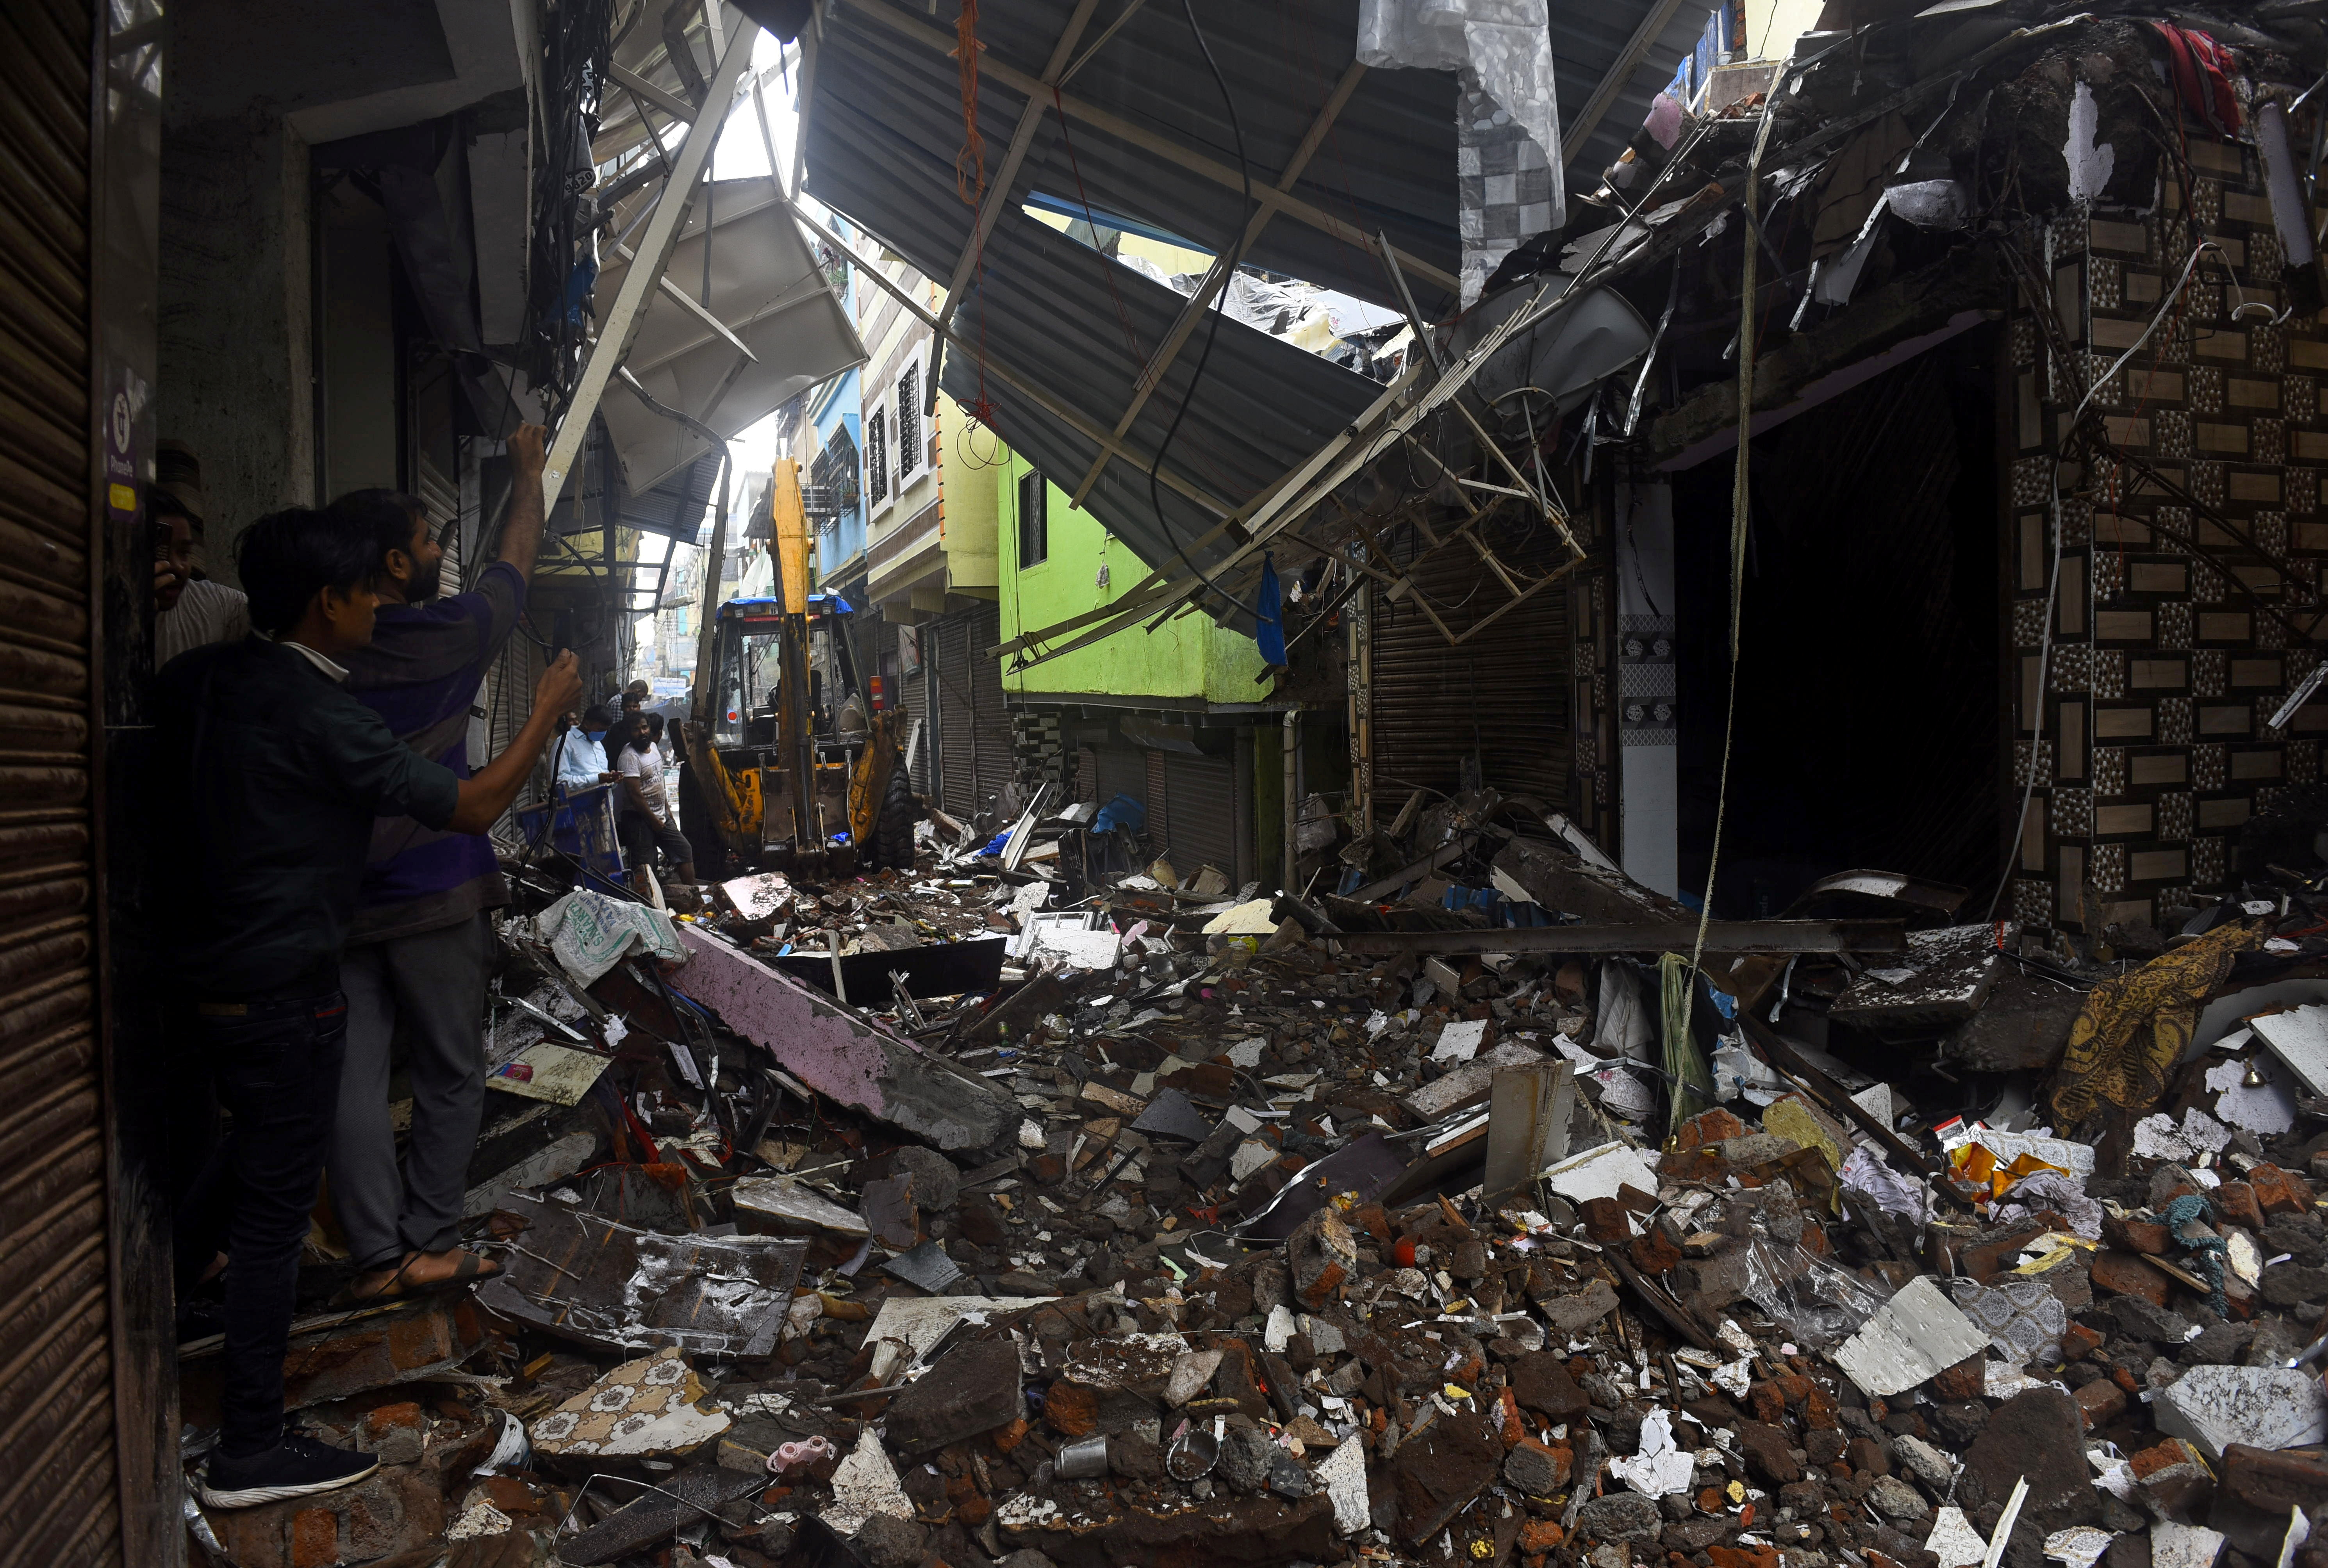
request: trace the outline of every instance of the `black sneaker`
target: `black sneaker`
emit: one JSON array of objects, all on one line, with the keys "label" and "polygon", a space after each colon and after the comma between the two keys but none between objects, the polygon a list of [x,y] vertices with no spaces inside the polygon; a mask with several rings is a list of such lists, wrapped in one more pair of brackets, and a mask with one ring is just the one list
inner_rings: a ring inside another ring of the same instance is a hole
[{"label": "black sneaker", "polygon": [[335,1448],[288,1432],[274,1448],[242,1459],[214,1451],[205,1467],[197,1489],[203,1504],[215,1508],[236,1508],[276,1502],[335,1489],[367,1478],[379,1468],[374,1455]]}]

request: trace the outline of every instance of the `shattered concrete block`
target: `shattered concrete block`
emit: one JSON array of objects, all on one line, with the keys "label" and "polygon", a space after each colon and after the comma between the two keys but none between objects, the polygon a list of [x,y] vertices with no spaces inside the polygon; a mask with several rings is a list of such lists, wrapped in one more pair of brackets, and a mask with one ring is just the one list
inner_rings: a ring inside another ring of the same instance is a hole
[{"label": "shattered concrete block", "polygon": [[2136,1452],[2127,1462],[2135,1484],[2159,1512],[2180,1516],[2211,1489],[2214,1479],[2207,1463],[2193,1446],[2182,1439],[2173,1439]]},{"label": "shattered concrete block", "polygon": [[1224,1351],[1217,1349],[1184,1352],[1175,1361],[1164,1392],[1164,1401],[1169,1407],[1177,1409],[1187,1404],[1209,1384],[1223,1359]]},{"label": "shattered concrete block", "polygon": [[1988,997],[1977,1011],[1942,1041],[1941,1059],[1973,1072],[2047,1071],[2062,1055],[2083,998],[2080,993],[2051,981],[2024,976],[2016,966],[2006,965],[1995,976]]},{"label": "shattered concrete block", "polygon": [[1614,1310],[1619,1303],[1614,1289],[1603,1279],[1592,1279],[1582,1291],[1536,1300],[1536,1307],[1554,1331],[1573,1338]]},{"label": "shattered concrete block", "polygon": [[737,1228],[755,1235],[810,1235],[825,1233],[853,1240],[863,1240],[869,1233],[865,1218],[788,1177],[742,1177],[730,1188]]},{"label": "shattered concrete block", "polygon": [[1551,1351],[1523,1354],[1507,1367],[1508,1385],[1516,1402],[1524,1408],[1536,1412],[1554,1423],[1563,1422],[1582,1417],[1590,1407],[1590,1398],[1576,1384],[1561,1355]]},{"label": "shattered concrete block", "polygon": [[729,1028],[768,1052],[781,1066],[821,1094],[950,1151],[984,1150],[1018,1126],[1018,1106],[1005,1093],[872,1028],[815,991],[692,925],[681,925],[678,933],[690,953],[686,972],[688,991],[693,999],[714,1010]]},{"label": "shattered concrete block", "polygon": [[1580,1536],[1601,1541],[1642,1544],[1655,1540],[1662,1531],[1665,1518],[1657,1503],[1640,1493],[1610,1491],[1586,1503],[1579,1512],[1575,1529]]},{"label": "shattered concrete block", "polygon": [[[1547,1445],[1533,1438],[1525,1437],[1507,1452],[1504,1464],[1504,1476],[1507,1482],[1530,1497],[1549,1497],[1566,1485],[1571,1473],[1572,1456],[1567,1448]],[[1654,1495],[1661,1495],[1646,1487],[1637,1488]],[[1685,1467],[1683,1478],[1685,1486],[1688,1479]]]},{"label": "shattered concrete block", "polygon": [[1989,1337],[1969,1320],[1929,1275],[1920,1275],[1875,1313],[1835,1355],[1835,1364],[1867,1394],[1880,1397],[1900,1393],[1924,1382],[1986,1347]]},{"label": "shattered concrete block", "polygon": [[2328,1438],[2328,1397],[2316,1376],[2298,1369],[2201,1365],[2190,1369],[2157,1396],[2152,1410],[2160,1432],[2191,1440],[2210,1460],[2218,1459],[2235,1442],[2272,1451],[2318,1444]]},{"label": "shattered concrete block", "polygon": [[699,1407],[708,1390],[678,1351],[667,1348],[654,1356],[624,1364],[532,1424],[530,1433],[535,1451],[543,1457],[682,1457],[717,1438],[732,1424],[728,1414]]},{"label": "shattered concrete block", "polygon": [[2152,1526],[2150,1535],[2152,1568],[2212,1568],[2222,1550],[2226,1537],[2211,1529],[2162,1520]]},{"label": "shattered concrete block", "polygon": [[2260,1561],[2277,1562],[2293,1509],[2308,1512],[2328,1499],[2328,1461],[2315,1455],[2272,1451],[2236,1442],[2224,1450],[2221,1478],[2208,1520],[2210,1526],[2224,1535],[2233,1548]]},{"label": "shattered concrete block", "polygon": [[2077,1404],[2069,1394],[2051,1386],[2037,1386],[2017,1394],[1995,1410],[1979,1437],[1963,1454],[1966,1474],[1977,1479],[1991,1501],[2009,1498],[2016,1482],[2025,1477],[2029,1488],[2021,1517],[2042,1532],[2099,1521],[2100,1503],[2083,1450],[2084,1426]]},{"label": "shattered concrete block", "polygon": [[1399,1102],[1421,1122],[1436,1122],[1452,1111],[1485,1102],[1491,1094],[1497,1070],[1540,1064],[1546,1059],[1540,1052],[1520,1042],[1504,1042],[1422,1085]]},{"label": "shattered concrete block", "polygon": [[854,1449],[843,1459],[831,1478],[833,1500],[820,1517],[842,1540],[852,1538],[877,1513],[912,1519],[915,1507],[903,1490],[895,1468],[876,1432],[869,1426],[861,1432]]},{"label": "shattered concrete block", "polygon": [[1628,1185],[1653,1194],[1659,1185],[1654,1167],[1638,1151],[1619,1142],[1609,1142],[1572,1156],[1546,1169],[1541,1178],[1551,1191],[1577,1205],[1594,1197],[1618,1197],[1620,1187]]},{"label": "shattered concrete block", "polygon": [[1288,1238],[1287,1250],[1293,1291],[1302,1305],[1314,1312],[1338,1297],[1343,1286],[1354,1277],[1357,1265],[1356,1243],[1347,1225],[1331,1207],[1320,1207]]},{"label": "shattered concrete block", "polygon": [[1337,1530],[1345,1535],[1355,1535],[1369,1526],[1371,1513],[1364,1444],[1357,1440],[1343,1441],[1317,1469],[1316,1479],[1332,1505]]},{"label": "shattered concrete block", "polygon": [[961,1345],[945,1354],[892,1403],[884,1420],[885,1433],[900,1453],[911,1458],[1005,1425],[1025,1413],[1018,1347],[1009,1339],[1002,1338]]},{"label": "shattered concrete block", "polygon": [[[1402,1442],[1392,1460],[1393,1482],[1398,1503],[1397,1535],[1412,1545],[1435,1535],[1452,1517],[1497,1479],[1503,1453],[1502,1444],[1480,1417],[1465,1415],[1439,1421],[1418,1436]],[[1628,1492],[1646,1508],[1654,1522],[1650,1535],[1663,1523],[1654,1502]]]}]

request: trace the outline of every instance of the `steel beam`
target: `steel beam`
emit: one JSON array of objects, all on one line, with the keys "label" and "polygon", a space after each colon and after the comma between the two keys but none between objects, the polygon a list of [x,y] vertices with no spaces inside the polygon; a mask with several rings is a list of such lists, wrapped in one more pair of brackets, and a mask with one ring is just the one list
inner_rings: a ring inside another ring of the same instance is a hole
[{"label": "steel beam", "polygon": [[[1699,930],[1694,923],[1604,923],[1469,930],[1347,933],[1329,938],[1355,953],[1381,955],[1499,953],[1627,953],[1688,952]],[[1705,953],[1844,953],[1887,955],[1905,952],[1904,925],[1898,921],[1758,920],[1711,922],[1706,928]]]},{"label": "steel beam", "polygon": [[586,363],[574,394],[561,416],[543,474],[545,515],[556,506],[569,472],[579,458],[590,423],[615,372],[624,360],[662,276],[680,230],[749,61],[757,27],[740,28],[718,61],[705,104],[672,161],[671,178],[635,248],[638,258],[628,269]]}]

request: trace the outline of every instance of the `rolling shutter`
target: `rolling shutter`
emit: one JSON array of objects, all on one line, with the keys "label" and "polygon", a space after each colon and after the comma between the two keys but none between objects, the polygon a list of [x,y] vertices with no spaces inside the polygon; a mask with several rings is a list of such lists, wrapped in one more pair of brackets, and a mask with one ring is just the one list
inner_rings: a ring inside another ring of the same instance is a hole
[{"label": "rolling shutter", "polygon": [[1232,759],[1160,751],[1162,757],[1172,864],[1184,881],[1194,878],[1203,865],[1216,868],[1235,886],[1237,868],[1234,767]]},{"label": "rolling shutter", "polygon": [[108,1291],[107,1139],[96,1012],[90,642],[91,459],[90,127],[92,8],[82,0],[24,0],[0,10],[0,112],[11,156],[0,162],[0,706],[8,735],[0,761],[0,1319],[9,1329],[0,1357],[0,1447],[14,1461],[0,1478],[0,1564],[114,1563],[121,1557]]},{"label": "rolling shutter", "polygon": [[[963,615],[948,615],[927,624],[933,637],[925,643],[925,657],[937,690],[942,740],[940,766],[944,810],[966,822],[978,812],[976,746],[976,717],[968,666],[969,623]],[[935,642],[934,655],[931,653],[930,641]]]},{"label": "rolling shutter", "polygon": [[988,656],[985,651],[1001,642],[998,604],[982,604],[963,617],[967,627],[963,681],[974,699],[976,757],[974,766],[980,806],[993,799],[1014,776],[1016,769],[1015,746],[1002,684],[1000,658]]},{"label": "rolling shutter", "polygon": [[1092,752],[1096,801],[1103,807],[1120,794],[1127,795],[1146,808],[1150,805],[1144,752],[1129,747],[1114,746],[1094,748]]},{"label": "rolling shutter", "polygon": [[[1373,724],[1376,820],[1386,822],[1418,785],[1442,798],[1458,791],[1463,759],[1477,755],[1483,784],[1505,793],[1525,793],[1555,808],[1565,801],[1573,741],[1570,723],[1572,653],[1565,590],[1556,584],[1541,590],[1461,643],[1451,645],[1413,598],[1388,604],[1378,593],[1373,606]],[[1449,628],[1460,635],[1510,600],[1503,587],[1469,550],[1449,547],[1424,559],[1411,573],[1417,589]],[[1516,577],[1538,577],[1559,562],[1554,536],[1544,529],[1525,548],[1497,551]]]},{"label": "rolling shutter", "polygon": [[902,671],[894,679],[907,718],[907,737],[912,739],[916,722],[922,730],[909,758],[909,777],[915,794],[935,800],[931,762],[939,746],[930,695],[935,682],[926,662],[931,644],[928,627],[922,631],[922,662],[912,673],[902,672],[903,659],[898,660]]}]

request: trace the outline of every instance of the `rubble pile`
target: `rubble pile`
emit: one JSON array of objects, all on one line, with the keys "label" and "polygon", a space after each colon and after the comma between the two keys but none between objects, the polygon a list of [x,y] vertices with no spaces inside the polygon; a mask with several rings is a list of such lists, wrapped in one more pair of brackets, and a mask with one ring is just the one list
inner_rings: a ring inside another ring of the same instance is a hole
[{"label": "rubble pile", "polygon": [[1633,883],[1556,815],[1481,791],[1366,843],[1312,846],[1345,892],[1303,899],[1234,890],[1216,868],[1179,875],[1123,828],[1022,812],[1030,840],[1068,847],[1025,869],[966,832],[916,868],[816,887],[763,873],[718,888],[717,913],[683,918],[582,892],[506,924],[471,1216],[504,1272],[475,1292],[303,1319],[286,1370],[301,1420],[385,1461],[346,1492],[189,1520],[202,1549],[239,1568],[336,1563],[1015,1568],[1367,1563],[1737,1568],[2210,1568],[2328,1564],[2328,1399],[2316,1361],[2328,1310],[2328,1105],[2319,1099],[2328,994],[2308,907],[2260,897],[2199,915],[2147,961],[2025,941],[2011,924],[1951,925],[1960,893],[1864,872],[1813,889],[1763,952],[1708,953],[1698,980],[1666,944],[1688,912]]}]

